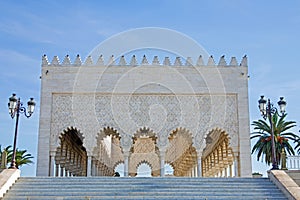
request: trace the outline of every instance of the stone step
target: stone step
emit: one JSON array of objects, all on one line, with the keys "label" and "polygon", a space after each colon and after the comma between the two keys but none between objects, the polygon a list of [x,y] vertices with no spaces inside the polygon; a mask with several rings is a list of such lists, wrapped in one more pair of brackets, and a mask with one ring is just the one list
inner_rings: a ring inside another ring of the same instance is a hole
[{"label": "stone step", "polygon": [[257,194],[274,195],[278,195],[282,193],[280,191],[276,191],[274,190],[270,191],[265,190],[265,191],[260,190],[254,191],[250,189],[247,191],[241,191],[237,190],[233,191],[211,190],[200,190],[184,191],[178,190],[174,193],[176,191],[160,190],[144,190],[136,189],[138,190],[132,189],[127,189],[129,190],[107,191],[99,191],[79,190],[75,191],[71,190],[71,191],[66,190],[38,191],[30,191],[14,192],[13,195],[32,195],[36,193],[43,193],[44,195],[48,195],[52,196],[57,194],[69,196],[70,195],[75,196],[79,195],[88,194],[87,193],[93,196],[98,195],[100,196],[105,195],[126,194],[126,195],[135,194],[142,194],[150,196],[158,194],[174,194],[194,195],[199,194],[197,195],[209,194],[220,195],[234,193],[239,196],[240,195],[248,195],[246,194],[253,195]]},{"label": "stone step", "polygon": [[[207,184],[172,184],[170,187],[170,183],[165,184],[161,183],[156,183],[158,184],[153,183],[143,184],[144,183],[138,184],[122,184],[118,183],[108,184],[100,183],[102,184],[87,184],[89,189],[108,189],[113,188],[111,189],[122,188],[154,188],[152,187],[161,188],[169,187],[176,188],[190,188],[194,189],[200,187],[204,189],[211,189],[212,187],[215,189],[220,189],[218,188],[227,189],[237,188],[242,190],[247,189],[250,187],[253,189],[272,189],[276,188],[276,186],[272,184],[217,184],[211,184],[213,183]],[[17,183],[13,189],[21,189],[23,188],[28,189],[39,188],[43,189],[51,187],[52,188],[72,188],[77,189],[82,188],[82,184],[68,183],[64,184],[60,183],[55,183],[55,185],[47,184],[43,183],[25,184]]]},{"label": "stone step", "polygon": [[49,188],[49,185],[54,188],[62,188],[60,187],[69,188],[67,187],[74,188],[81,188],[83,184],[88,185],[89,185],[89,188],[94,189],[101,188],[105,189],[110,188],[124,188],[129,187],[133,188],[137,187],[141,188],[154,187],[152,186],[159,187],[164,187],[170,184],[171,184],[173,188],[196,188],[200,187],[205,188],[209,188],[213,187],[217,189],[218,188],[235,188],[246,189],[250,187],[254,189],[259,189],[263,187],[263,188],[268,189],[276,188],[276,186],[269,182],[263,184],[261,183],[235,183],[227,184],[215,182],[216,183],[166,183],[135,183],[121,182],[123,183],[117,182],[102,183],[80,182],[75,183],[73,182],[68,182],[64,183],[60,182],[56,182],[55,185],[51,185],[51,183],[47,183],[43,182],[40,183],[36,182],[28,183],[24,183],[20,182],[20,183],[15,184],[15,186],[20,186],[17,188],[29,188],[27,189],[34,188]]},{"label": "stone step", "polygon": [[176,177],[113,177],[99,176],[96,176],[92,177],[20,177],[19,180],[25,180],[27,181],[32,180],[36,181],[43,180],[53,180],[57,181],[62,180],[67,180],[69,179],[73,181],[78,180],[90,180],[88,181],[106,180],[113,181],[118,180],[133,181],[133,182],[140,181],[144,181],[142,182],[155,180],[168,181],[179,180],[191,182],[195,181],[199,182],[200,181],[212,181],[229,182],[231,181],[236,182],[249,181],[253,182],[264,181],[269,181],[269,179],[267,178],[196,178]]},{"label": "stone step", "polygon": [[164,196],[162,197],[158,196],[154,197],[134,196],[113,196],[109,197],[97,196],[89,197],[91,196],[80,196],[72,197],[58,196],[52,197],[38,196],[30,197],[30,198],[25,196],[21,197],[7,197],[3,199],[8,200],[101,200],[122,199],[129,199],[138,200],[142,199],[149,200],[155,200],[162,199],[166,200],[171,199],[180,199],[182,200],[187,199],[189,200],[194,199],[215,200],[221,200],[219,199],[226,200],[267,200],[287,200],[287,198],[285,197],[277,197],[279,196],[273,197],[267,197],[263,195],[259,196],[238,196],[238,197],[233,195],[229,196],[200,196],[190,197],[186,198],[181,196],[177,196],[173,195],[175,196]]},{"label": "stone step", "polygon": [[179,184],[185,183],[189,184],[192,183],[207,184],[211,183],[216,184],[216,183],[223,184],[223,183],[238,184],[250,183],[263,184],[272,183],[267,179],[261,179],[263,178],[255,179],[251,178],[247,179],[230,179],[222,180],[221,178],[209,179],[194,179],[196,178],[190,179],[157,179],[155,178],[151,179],[120,178],[109,178],[111,179],[103,178],[93,178],[89,179],[85,178],[40,178],[36,179],[32,178],[21,178],[17,181],[19,182],[31,184],[35,182],[48,184],[54,181],[57,183],[62,183],[69,182],[76,183],[80,182],[91,183],[121,183],[121,184],[125,182],[130,183],[140,184],[141,183],[154,183],[152,182],[159,183],[181,183]]},{"label": "stone step", "polygon": [[[158,187],[154,187],[148,188],[144,187],[140,188],[136,187],[123,187],[121,188],[110,188],[112,189],[104,188],[105,189],[99,188],[86,188],[84,192],[103,192],[101,193],[110,192],[121,192],[126,191],[143,192],[146,190],[150,192],[154,191],[155,193],[156,191],[163,192],[176,192],[179,190],[182,192],[193,192],[200,187],[196,188],[183,188],[163,187],[165,188]],[[230,187],[222,188],[202,188],[201,186],[201,192],[237,192],[245,193],[249,192],[256,193],[260,193],[260,192],[273,194],[276,193],[280,193],[280,191],[273,191],[273,190],[278,188],[268,188],[256,189],[250,188],[252,189],[242,188],[244,189],[236,188],[228,188]],[[21,193],[32,192],[30,193],[39,192],[43,192],[47,193],[56,192],[74,192],[74,193],[78,192],[80,188],[64,188],[50,187],[48,188],[15,188],[11,189],[11,193],[12,192],[18,193],[17,192]]]},{"label": "stone step", "polygon": [[[229,191],[234,190],[245,191],[249,190],[249,186],[238,187],[226,186],[228,185],[222,186],[216,186],[212,185],[208,186],[200,186],[202,187],[192,185],[190,186],[179,186],[175,187],[172,185],[168,186],[164,185],[156,185],[154,184],[150,186],[127,186],[121,185],[117,187],[101,186],[95,186],[91,185],[86,189],[90,191],[95,190],[99,191],[106,190],[122,190],[127,189],[129,188],[134,190],[141,189],[158,189],[162,190],[166,189],[171,190],[177,190],[175,189],[179,188],[182,190],[194,190],[198,188],[200,188],[203,190],[210,190],[214,187],[214,190],[220,190]],[[37,186],[16,186],[12,188],[11,187],[11,191],[20,191],[29,190],[33,191],[40,190],[77,190],[82,188],[82,185],[75,185],[77,186],[69,185],[64,186],[62,185],[52,185],[48,186],[46,185],[41,187]],[[251,187],[252,190],[262,191],[267,190],[274,189],[278,188],[276,186],[272,185],[273,186],[269,186]]]},{"label": "stone step", "polygon": [[240,198],[251,197],[256,200],[256,197],[260,197],[264,196],[266,198],[264,199],[275,198],[285,198],[284,196],[277,193],[273,194],[255,193],[250,193],[252,192],[240,194],[242,193],[226,193],[218,192],[220,193],[214,192],[209,193],[205,192],[201,193],[202,192],[191,192],[187,193],[179,192],[174,193],[168,192],[131,192],[125,193],[127,192],[119,193],[98,193],[100,192],[94,193],[83,193],[79,192],[74,194],[66,193],[53,193],[49,194],[45,193],[41,193],[29,194],[25,193],[17,195],[16,194],[12,195],[7,195],[4,199],[8,198],[9,197],[13,197],[17,198],[26,197],[30,199],[34,197],[42,196],[46,198],[52,197],[53,198],[60,196],[61,197],[78,197],[82,196],[89,197],[113,198],[118,197],[144,197],[142,198],[149,197],[160,197],[160,199],[164,199],[166,197],[171,197],[192,198],[196,197],[200,198],[217,197],[230,197],[235,196],[233,197]]},{"label": "stone step", "polygon": [[[62,185],[66,184],[73,185],[79,185],[85,183],[85,184],[101,186],[102,184],[103,186],[111,184],[110,187],[118,186],[126,184],[130,184],[133,186],[139,186],[144,185],[149,186],[154,184],[155,185],[162,185],[171,184],[174,186],[187,186],[191,185],[198,186],[210,186],[212,185],[217,186],[221,186],[225,184],[227,184],[233,186],[237,186],[246,187],[251,185],[258,186],[272,186],[273,184],[269,182],[262,183],[258,183],[252,182],[254,183],[238,182],[232,183],[208,182],[209,183],[202,182],[196,183],[188,182],[190,183],[185,183],[159,182],[161,183],[141,182],[138,183],[130,182],[87,182],[81,181],[83,182],[54,182],[58,185]],[[47,185],[51,184],[53,182],[19,182],[15,185],[25,185],[23,186],[32,185],[36,185],[40,186]]]}]

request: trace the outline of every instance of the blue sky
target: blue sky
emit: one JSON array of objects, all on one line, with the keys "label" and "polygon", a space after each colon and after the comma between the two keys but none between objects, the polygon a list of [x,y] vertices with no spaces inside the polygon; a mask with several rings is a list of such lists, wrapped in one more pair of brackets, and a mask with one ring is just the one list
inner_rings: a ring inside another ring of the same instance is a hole
[{"label": "blue sky", "polygon": [[[0,80],[0,145],[5,146],[11,144],[13,140],[14,122],[8,114],[7,107],[8,98],[13,91],[26,103],[32,95],[39,104],[40,86],[41,56],[46,53],[50,61],[55,54],[62,60],[68,53],[73,60],[78,53],[84,58],[95,47],[101,42],[113,35],[131,29],[145,27],[158,27],[176,30],[194,39],[218,60],[222,55],[226,56],[228,63],[231,56],[236,56],[239,61],[247,53],[248,59],[250,80],[249,81],[249,104],[251,121],[258,119],[260,115],[257,106],[257,101],[262,93],[276,103],[280,96],[284,96],[288,103],[287,110],[289,119],[300,123],[299,113],[300,81],[299,77],[300,71],[299,56],[300,38],[300,2],[296,0],[286,1],[244,1],[237,0],[189,1],[173,1],[169,0],[137,1],[132,0],[124,1],[52,1],[48,0],[32,1],[2,1],[0,3],[0,65],[1,69]],[[35,114],[29,119],[21,117],[18,141],[18,148],[26,149],[36,157],[37,148],[39,105]],[[23,167],[22,175],[35,175],[35,165]],[[253,171],[265,171],[266,168],[264,164],[253,162]],[[298,133],[299,125],[293,130]]]}]

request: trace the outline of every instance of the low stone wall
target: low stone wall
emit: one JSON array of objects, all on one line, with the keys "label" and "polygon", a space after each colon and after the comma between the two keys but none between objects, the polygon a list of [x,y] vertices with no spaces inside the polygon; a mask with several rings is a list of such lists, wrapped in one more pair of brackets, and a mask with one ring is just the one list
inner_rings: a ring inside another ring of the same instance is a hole
[{"label": "low stone wall", "polygon": [[279,189],[291,200],[300,200],[300,188],[297,184],[285,171],[281,170],[270,170],[269,172],[268,170],[268,175],[271,181],[275,184],[276,184]]},{"label": "low stone wall", "polygon": [[20,170],[16,169],[4,169],[0,174],[0,198],[2,198],[7,191],[16,181],[20,176]]}]

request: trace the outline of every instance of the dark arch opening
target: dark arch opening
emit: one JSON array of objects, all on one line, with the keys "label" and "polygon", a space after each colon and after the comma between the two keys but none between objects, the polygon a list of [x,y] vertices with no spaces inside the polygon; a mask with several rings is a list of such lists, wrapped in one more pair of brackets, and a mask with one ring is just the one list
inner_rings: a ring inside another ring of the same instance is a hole
[{"label": "dark arch opening", "polygon": [[69,127],[59,136],[60,142],[60,146],[57,148],[55,158],[55,176],[86,176],[87,172],[87,153],[85,148],[83,145],[83,137],[81,133],[76,128],[70,127]]}]

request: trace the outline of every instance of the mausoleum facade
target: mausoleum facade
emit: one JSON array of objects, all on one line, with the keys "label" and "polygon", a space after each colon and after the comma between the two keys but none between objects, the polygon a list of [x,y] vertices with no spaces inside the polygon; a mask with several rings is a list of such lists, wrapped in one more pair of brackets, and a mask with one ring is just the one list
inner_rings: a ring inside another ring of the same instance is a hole
[{"label": "mausoleum facade", "polygon": [[167,57],[161,60],[156,55],[150,63],[146,56],[139,58],[133,55],[105,58],[101,55],[97,58],[87,57],[83,63],[79,55],[75,57],[73,63],[67,54],[61,62],[56,55],[50,62],[45,54],[42,61],[40,119],[38,149],[37,176],[112,176],[115,172],[118,165],[122,164],[125,176],[136,176],[140,165],[145,164],[151,167],[151,176],[165,176],[165,166],[169,165],[173,170],[172,176],[207,177],[251,177],[251,161],[249,131],[248,84],[248,70],[247,57],[243,57],[239,63],[234,56],[227,62],[223,55],[216,63],[212,56],[205,60],[200,56],[195,62],[189,58],[176,57],[172,58]]}]

